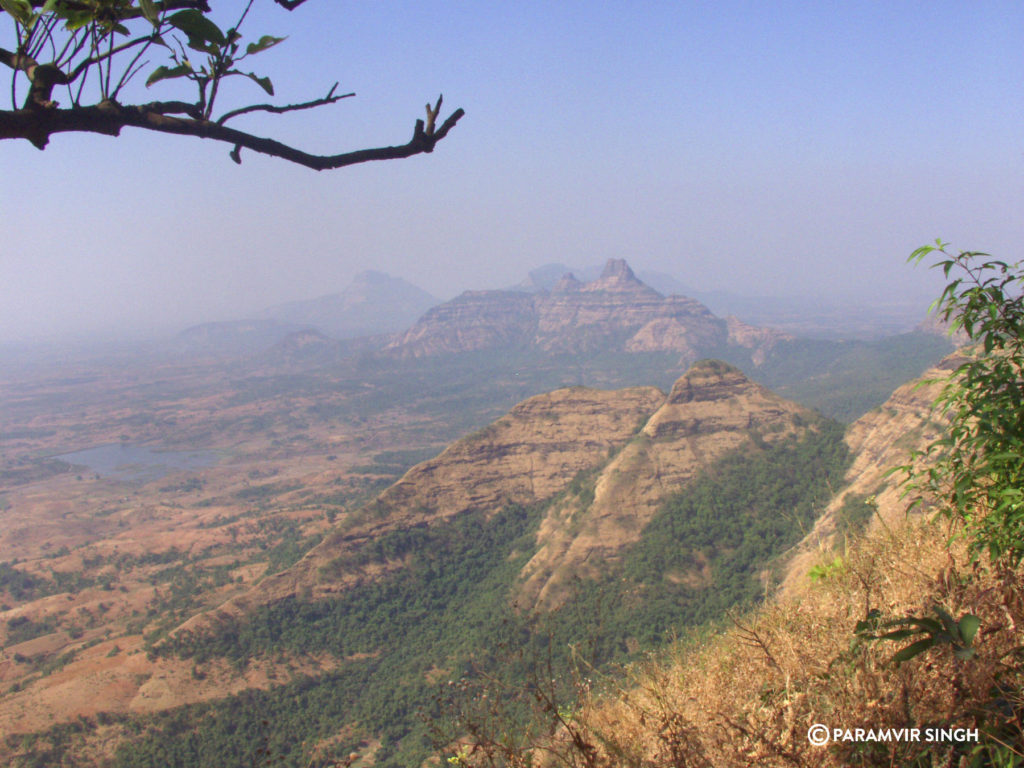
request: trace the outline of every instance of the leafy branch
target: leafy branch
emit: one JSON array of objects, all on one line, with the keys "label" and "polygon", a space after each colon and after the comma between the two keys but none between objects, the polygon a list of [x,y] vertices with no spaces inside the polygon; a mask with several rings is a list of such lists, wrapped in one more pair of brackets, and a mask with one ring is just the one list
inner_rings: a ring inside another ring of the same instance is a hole
[{"label": "leafy branch", "polygon": [[912,638],[920,638],[895,653],[892,660],[898,665],[936,646],[950,646],[958,659],[965,660],[972,658],[975,654],[973,642],[982,621],[973,614],[965,613],[958,621],[937,604],[932,610],[935,618],[927,616],[910,616],[883,621],[881,612],[876,609],[871,610],[865,619],[855,625],[855,636],[861,640],[886,640],[896,642]]},{"label": "leafy branch", "polygon": [[909,259],[916,263],[933,254],[942,256],[933,266],[951,279],[932,309],[955,330],[962,329],[973,342],[965,360],[952,372],[934,405],[949,422],[947,433],[911,458],[911,463],[900,468],[908,474],[908,489],[917,493],[917,504],[929,498],[942,500],[941,512],[963,523],[975,558],[985,551],[994,563],[1003,560],[1012,567],[1024,560],[1024,266],[991,259],[987,254],[976,252],[949,253],[946,244],[940,240],[916,250]]},{"label": "leafy branch", "polygon": [[[116,136],[127,126],[230,143],[232,159],[240,163],[243,148],[294,162],[320,171],[364,162],[406,157],[431,151],[465,114],[460,108],[438,124],[442,99],[427,107],[425,119],[416,121],[409,143],[328,155],[313,155],[277,141],[224,126],[230,120],[252,113],[282,114],[330,105],[356,94],[337,94],[337,83],[322,97],[282,105],[255,103],[230,110],[213,119],[214,108],[224,85],[230,78],[251,80],[270,96],[276,94],[271,78],[242,65],[247,60],[283,42],[286,38],[265,34],[245,42],[240,30],[256,0],[249,0],[233,25],[225,30],[212,20],[208,2],[197,0],[0,0],[0,14],[9,17],[15,43],[12,50],[0,47],[0,63],[11,69],[11,110],[0,111],[0,139],[24,138],[41,150],[47,146],[52,135],[65,132],[85,132]],[[185,79],[194,84],[196,97],[193,102],[161,101],[133,105],[120,103],[123,90],[148,64],[145,54],[163,49],[169,60],[150,71],[145,83],[147,89],[166,80]],[[64,88],[69,106],[62,108],[53,95],[57,88]],[[273,0],[278,5],[291,11],[305,0]],[[19,85],[27,81],[28,89],[23,99],[19,97]],[[88,104],[88,93],[96,94]]]}]

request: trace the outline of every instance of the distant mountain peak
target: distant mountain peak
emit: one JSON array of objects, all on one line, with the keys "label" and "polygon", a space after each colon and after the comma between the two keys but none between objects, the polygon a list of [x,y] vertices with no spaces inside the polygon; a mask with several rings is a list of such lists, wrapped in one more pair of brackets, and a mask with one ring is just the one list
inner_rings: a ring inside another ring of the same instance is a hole
[{"label": "distant mountain peak", "polygon": [[396,278],[386,273],[375,270],[364,270],[354,275],[352,281],[352,285],[367,284],[386,284],[392,282],[403,282],[400,278]]},{"label": "distant mountain peak", "polygon": [[585,284],[584,290],[592,291],[644,293],[660,297],[656,291],[638,279],[633,271],[629,266],[625,259],[608,259],[600,276],[597,280]]},{"label": "distant mountain peak", "polygon": [[582,288],[584,284],[576,278],[572,272],[567,272],[555,285],[552,289],[552,292],[571,292],[578,291]]},{"label": "distant mountain peak", "polygon": [[615,259],[611,258],[607,260],[599,279],[603,280],[611,278],[616,278],[624,280],[636,280],[635,274],[629,266],[625,259]]},{"label": "distant mountain peak", "polygon": [[303,326],[310,326],[335,338],[348,338],[379,335],[403,330],[440,301],[407,281],[376,270],[367,270],[356,274],[349,286],[339,292],[307,300],[292,301],[263,310],[259,316]]}]

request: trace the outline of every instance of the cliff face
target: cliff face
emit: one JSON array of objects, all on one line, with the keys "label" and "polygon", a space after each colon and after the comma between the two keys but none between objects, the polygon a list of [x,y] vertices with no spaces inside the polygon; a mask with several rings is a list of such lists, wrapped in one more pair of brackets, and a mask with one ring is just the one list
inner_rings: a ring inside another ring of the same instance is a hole
[{"label": "cliff face", "polygon": [[551,606],[560,603],[572,575],[597,576],[603,564],[636,540],[666,498],[682,489],[698,472],[726,454],[758,440],[774,441],[804,430],[814,419],[812,412],[783,399],[747,379],[739,370],[719,361],[705,361],[692,367],[674,386],[670,394],[647,421],[640,433],[597,473],[592,492],[569,496],[549,509],[538,534],[539,550],[524,570],[523,594],[530,600]]},{"label": "cliff face", "polygon": [[734,332],[742,325],[717,318],[703,304],[682,296],[665,297],[636,278],[626,261],[611,259],[598,279],[584,284],[568,273],[549,291],[522,293],[511,291],[471,291],[429,311],[411,329],[388,346],[393,353],[413,357],[515,347],[533,347],[551,353],[573,353],[612,350],[630,352],[666,351],[679,353],[686,364],[729,343],[758,350],[775,337],[759,329],[743,325],[743,332]]},{"label": "cliff face", "polygon": [[455,299],[432,308],[409,330],[387,347],[403,356],[420,357],[519,346],[529,343],[536,333],[537,319],[532,296],[510,291],[467,291]]},{"label": "cliff face", "polygon": [[939,393],[943,382],[964,360],[958,353],[943,359],[938,366],[925,372],[921,378],[899,387],[883,405],[866,414],[848,427],[844,438],[855,458],[845,477],[846,485],[839,490],[813,528],[792,554],[780,592],[784,596],[797,594],[807,586],[809,569],[822,561],[824,552],[842,551],[844,543],[840,534],[840,511],[848,498],[871,498],[877,507],[877,517],[887,522],[907,513],[909,501],[903,497],[902,473],[889,474],[891,468],[907,464],[913,451],[922,449],[940,437],[945,427],[931,407]]},{"label": "cliff face", "polygon": [[316,597],[340,590],[359,580],[376,575],[338,567],[339,562],[366,543],[395,529],[445,521],[471,509],[493,514],[510,504],[531,504],[549,498],[566,487],[579,472],[591,470],[607,461],[608,454],[621,448],[665,398],[663,392],[650,386],[614,391],[604,391],[575,387],[529,398],[493,424],[453,444],[439,455],[410,469],[406,475],[310,552],[291,569],[264,580],[246,599],[221,608],[229,613],[303,591]]}]

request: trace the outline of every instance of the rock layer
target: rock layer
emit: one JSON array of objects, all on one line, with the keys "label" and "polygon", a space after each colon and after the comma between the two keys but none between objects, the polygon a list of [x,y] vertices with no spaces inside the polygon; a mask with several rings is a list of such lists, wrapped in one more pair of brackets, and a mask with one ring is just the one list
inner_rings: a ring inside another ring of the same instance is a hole
[{"label": "rock layer", "polygon": [[750,348],[763,360],[768,348],[786,335],[718,318],[700,302],[683,296],[665,297],[637,279],[625,260],[611,259],[598,279],[584,284],[568,273],[549,291],[468,291],[451,301],[431,309],[411,329],[388,345],[391,352],[409,358],[493,349],[534,348],[551,353],[582,353],[605,351],[679,353],[686,364],[729,344]]},{"label": "rock layer", "polygon": [[802,431],[815,421],[815,415],[801,406],[781,398],[746,378],[738,369],[718,361],[704,361],[693,366],[675,385],[662,406],[650,417],[639,434],[601,469],[594,484],[592,501],[585,495],[568,498],[550,508],[538,534],[539,551],[524,569],[524,595],[548,607],[560,603],[565,595],[570,575],[598,575],[602,564],[615,557],[622,548],[636,541],[663,501],[686,486],[701,470],[731,451],[760,441],[771,442]]}]

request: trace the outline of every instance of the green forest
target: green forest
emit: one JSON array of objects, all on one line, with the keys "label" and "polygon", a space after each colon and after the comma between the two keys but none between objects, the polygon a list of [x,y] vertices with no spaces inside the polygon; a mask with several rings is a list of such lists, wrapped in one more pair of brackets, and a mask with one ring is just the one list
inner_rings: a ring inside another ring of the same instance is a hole
[{"label": "green forest", "polygon": [[[379,739],[376,765],[394,767],[417,764],[433,751],[452,681],[467,690],[485,677],[523,683],[535,676],[540,663],[567,670],[574,654],[599,668],[652,648],[678,634],[720,619],[728,609],[756,602],[765,590],[759,575],[806,531],[845,471],[848,459],[840,425],[824,420],[804,436],[772,443],[756,442],[714,464],[683,491],[667,501],[640,538],[600,580],[576,580],[570,600],[550,614],[536,615],[513,602],[519,572],[536,548],[535,531],[546,507],[509,507],[493,513],[472,511],[440,525],[407,527],[378,538],[352,557],[350,568],[403,559],[408,565],[378,580],[369,579],[335,599],[311,602],[288,598],[204,635],[178,634],[156,645],[152,652],[191,659],[197,676],[212,659],[222,658],[241,668],[254,658],[271,659],[326,653],[342,661],[329,673],[147,717],[104,716],[132,734],[111,763],[117,767],[309,765],[311,760],[352,753]],[[71,723],[40,737],[22,766],[53,766],[82,723]],[[702,563],[709,583],[694,586],[672,576]],[[527,713],[522,702],[510,696],[504,717],[526,723]],[[313,751],[313,745],[332,738],[330,753]]]}]

